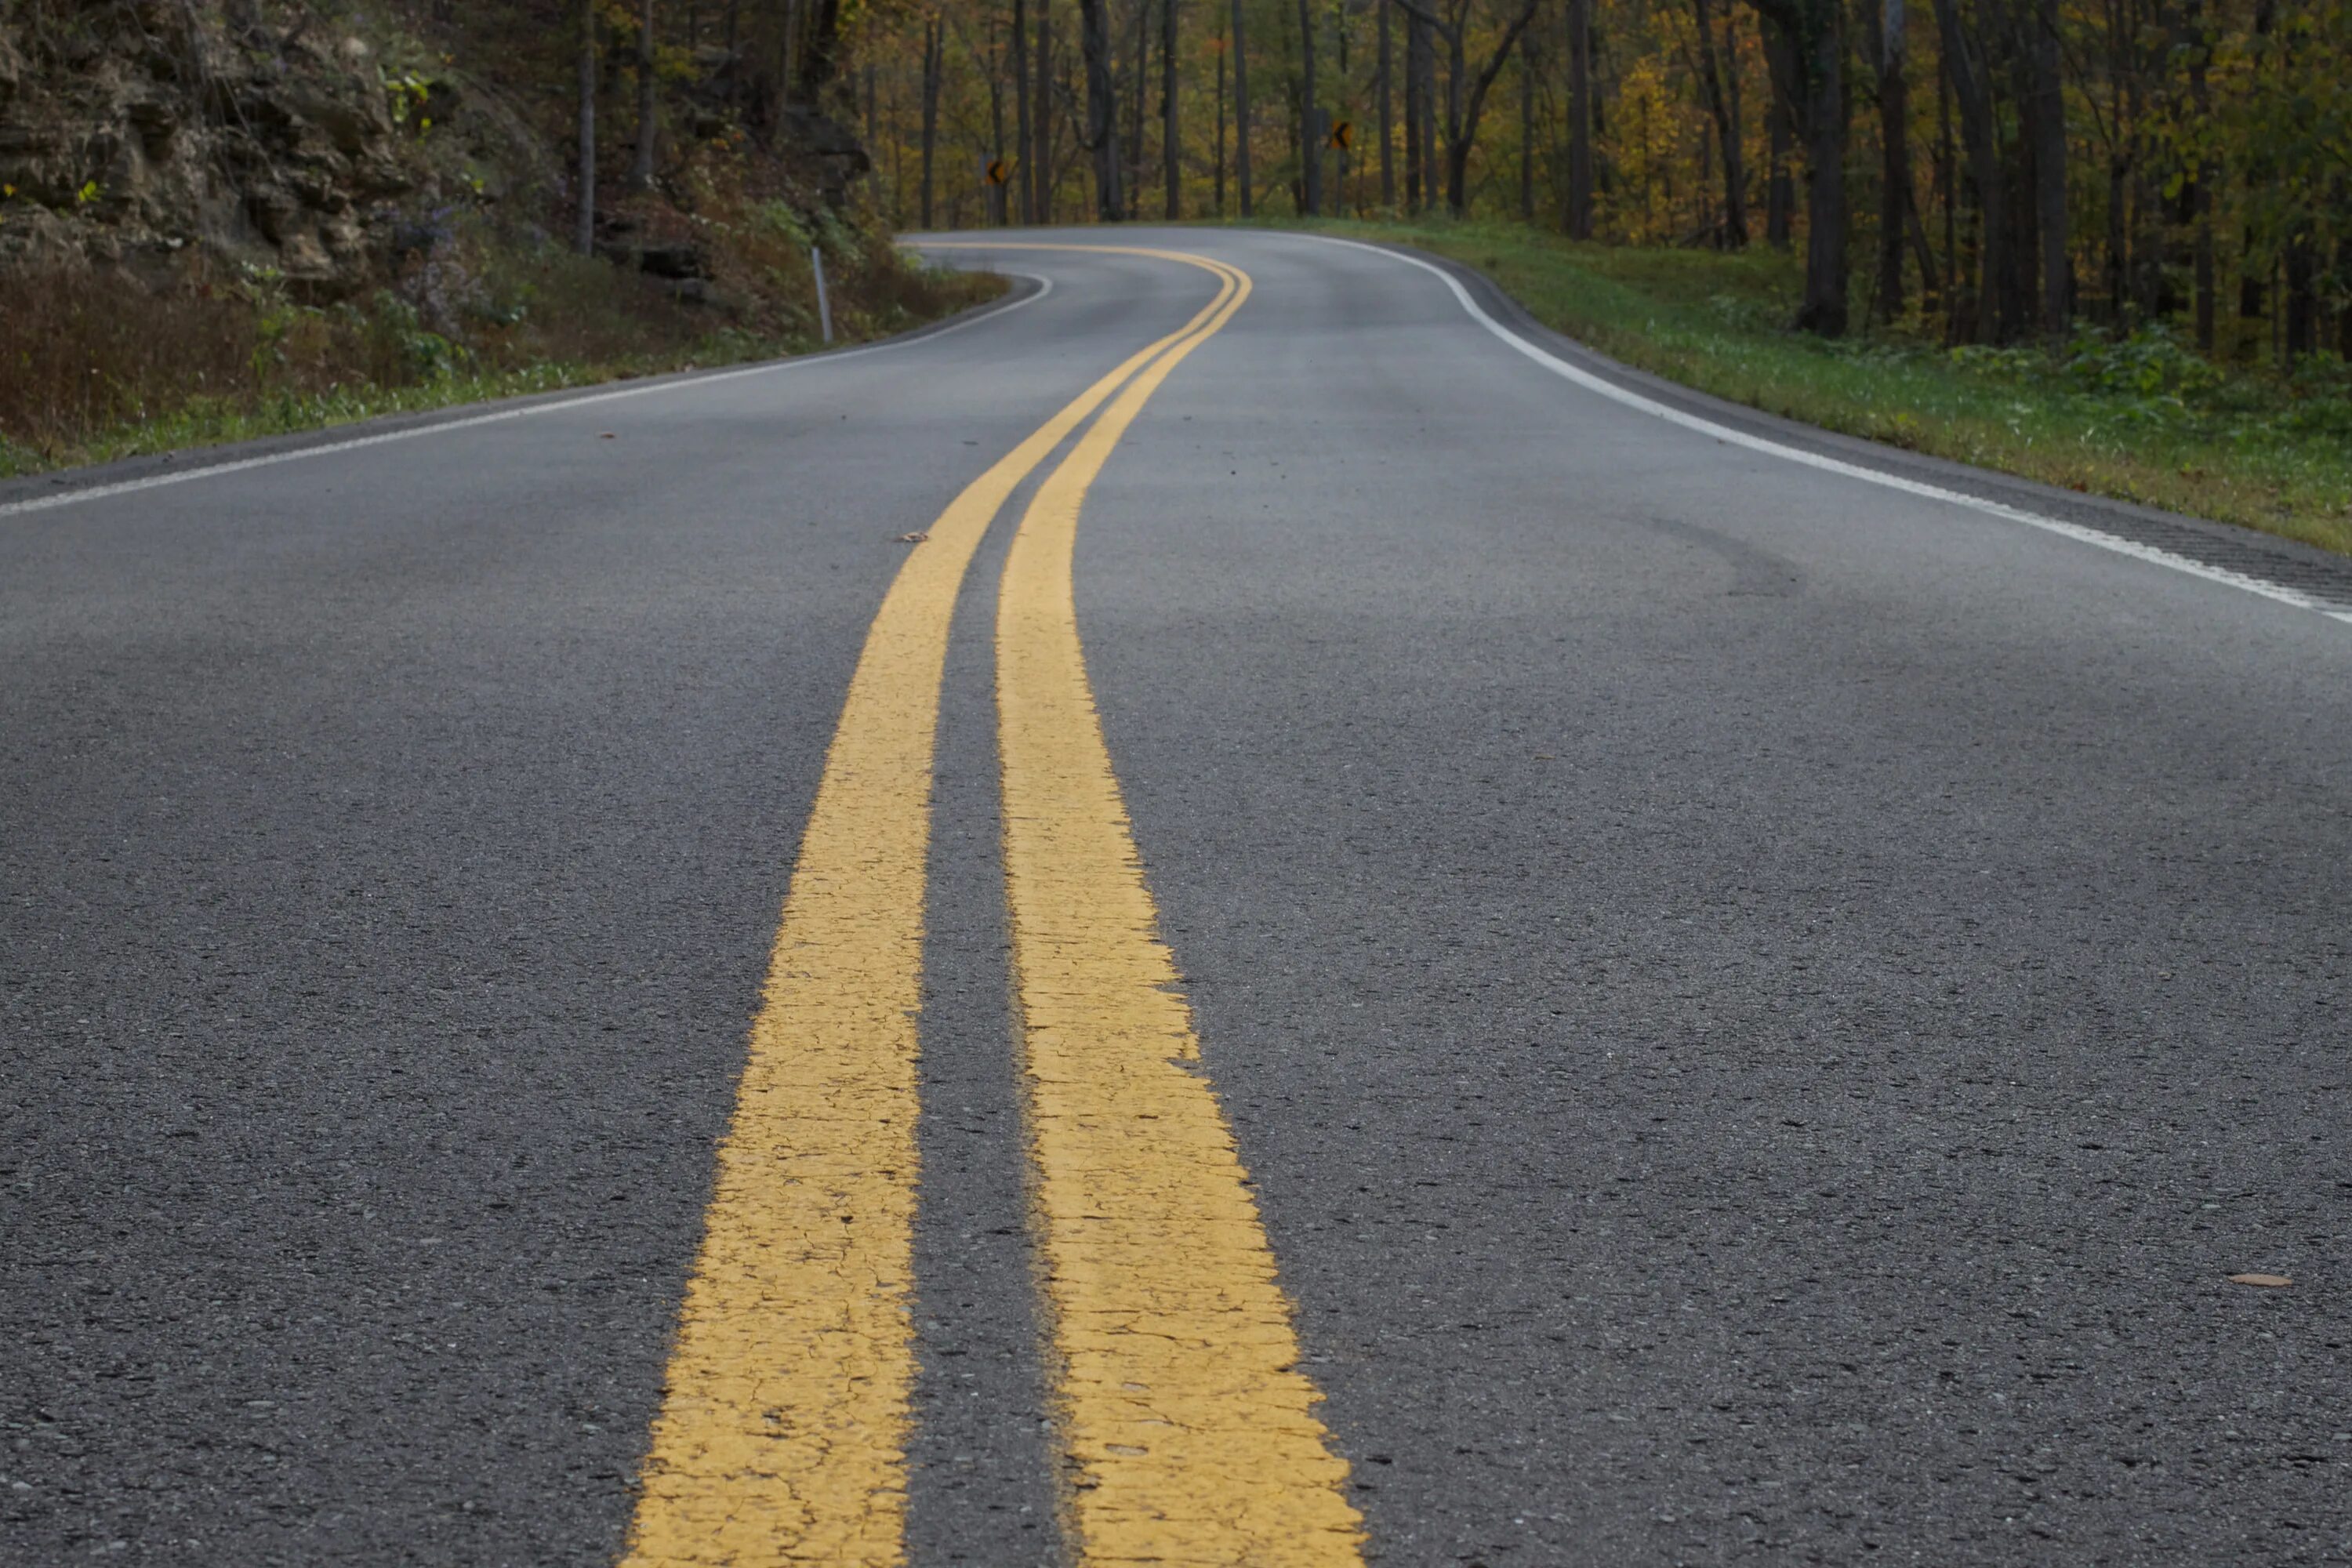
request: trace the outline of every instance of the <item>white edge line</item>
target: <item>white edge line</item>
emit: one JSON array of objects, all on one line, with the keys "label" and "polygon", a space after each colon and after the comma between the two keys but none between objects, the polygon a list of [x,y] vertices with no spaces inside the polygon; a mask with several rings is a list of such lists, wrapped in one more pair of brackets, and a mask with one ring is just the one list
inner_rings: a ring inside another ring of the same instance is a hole
[{"label": "white edge line", "polygon": [[308,446],[287,451],[176,470],[0,504],[0,517],[16,516],[224,475],[636,397],[702,388],[726,382],[793,370],[817,369],[855,358],[922,344],[1003,316],[1046,297],[1054,284],[1044,275],[1003,269],[1041,285],[1036,290],[925,333],[832,353],[786,358],[656,383],[608,389],[415,426],[406,428]]},{"label": "white edge line", "polygon": [[1419,268],[1441,279],[1473,320],[1503,342],[1542,367],[1583,388],[1633,409],[1733,445],[1926,499],[1960,506],[2229,586],[2352,624],[2352,610],[2341,609],[2294,589],[2167,551],[2016,507],[1818,454],[1725,426],[1655,401],[1580,369],[1507,329],[1487,313],[1453,274],[1417,257],[1339,237],[1307,235],[1298,237],[1361,250]]}]

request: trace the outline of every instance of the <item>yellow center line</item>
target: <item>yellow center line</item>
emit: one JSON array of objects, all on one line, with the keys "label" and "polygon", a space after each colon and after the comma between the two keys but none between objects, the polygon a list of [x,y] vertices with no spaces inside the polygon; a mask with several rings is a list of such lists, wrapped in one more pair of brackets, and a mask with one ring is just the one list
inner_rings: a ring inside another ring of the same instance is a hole
[{"label": "yellow center line", "polygon": [[687,1289],[625,1561],[629,1568],[679,1564],[897,1564],[904,1560],[905,1443],[914,1352],[908,1307],[917,1163],[917,1033],[934,739],[948,633],[958,588],[987,525],[1017,485],[1138,369],[1211,322],[1236,289],[1230,279],[1202,311],[1104,376],[960,493],[898,573],[869,630],[824,766],[785,902],[693,1274]]},{"label": "yellow center line", "polygon": [[1172,368],[1237,310],[1251,285],[1236,271],[1239,288],[1208,325],[1136,376],[1039,489],[1013,542],[1002,583],[997,645],[1006,863],[1049,1301],[1060,1365],[1058,1396],[1076,1478],[1071,1510],[1082,1562],[1322,1567],[1360,1563],[1360,1519],[1343,1494],[1349,1473],[1313,1411],[1321,1395],[1301,1371],[1292,1316],[1234,1142],[1206,1076],[1172,956],[1164,944],[1087,677],[1073,600],[1072,553],[1083,498],[1129,424]]}]

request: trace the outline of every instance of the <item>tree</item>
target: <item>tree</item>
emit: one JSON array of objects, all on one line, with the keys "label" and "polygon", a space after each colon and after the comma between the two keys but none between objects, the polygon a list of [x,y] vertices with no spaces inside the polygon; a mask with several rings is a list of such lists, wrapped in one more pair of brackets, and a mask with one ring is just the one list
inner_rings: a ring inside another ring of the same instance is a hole
[{"label": "tree", "polygon": [[1377,21],[1377,110],[1380,155],[1381,203],[1384,211],[1394,211],[1397,196],[1394,163],[1394,134],[1391,90],[1392,51],[1391,37],[1391,7],[1387,0],[1375,0]]},{"label": "tree", "polygon": [[[1328,122],[1350,117],[1380,141],[1380,206],[1520,218],[1540,205],[1570,234],[1597,242],[1801,246],[1804,329],[1937,332],[1948,342],[2050,338],[2088,319],[2119,333],[2165,322],[2216,356],[2275,357],[2282,369],[2352,340],[2352,0],[1564,0],[1539,23],[1525,0],[1250,0],[1255,7],[1150,0],[1078,0],[1084,26],[1054,43],[1054,0],[864,0],[851,12],[867,139],[887,144],[876,195],[913,220],[919,208],[922,103],[931,99],[935,219],[950,222],[978,196],[981,154],[1008,146],[1020,163],[1023,214],[1043,223],[1075,195],[1091,216],[1222,210],[1231,183],[1244,214],[1374,205],[1370,149],[1358,163],[1329,152]],[[822,22],[839,0],[739,7],[742,35],[728,92],[756,135],[824,135],[825,100],[803,86],[830,51]],[[626,77],[645,0],[600,0],[604,16],[580,18],[588,136],[598,94]],[[1491,88],[1515,65],[1517,135],[1489,161],[1479,140]],[[1272,127],[1253,124],[1252,58],[1286,98]],[[1272,193],[1255,183],[1264,144],[1268,131],[1288,150]],[[585,234],[595,237],[593,146],[583,163]],[[929,48],[928,19],[943,16],[961,47]],[[1234,165],[1225,150],[1227,92],[1234,98]],[[2238,310],[2221,308],[2234,274]]]},{"label": "tree", "polygon": [[[1744,248],[1748,239],[1745,185],[1744,135],[1739,115],[1737,75],[1727,76],[1718,67],[1710,0],[1693,0],[1701,89],[1713,119],[1722,152],[1726,201],[1721,243],[1730,248]],[[1889,0],[1890,5],[1899,6],[1901,0]]]},{"label": "tree", "polygon": [[1041,222],[1037,201],[1038,163],[1034,154],[1026,34],[1026,0],[1013,0],[1010,39],[1015,98],[1015,155],[1018,165],[1018,185],[1021,222],[1033,225]]},{"label": "tree", "polygon": [[1907,79],[1906,73],[1906,0],[1884,0],[1879,9],[1870,12],[1879,103],[1882,163],[1877,268],[1871,313],[1873,321],[1885,325],[1899,318],[1904,309],[1905,278],[1903,257],[1912,198],[1909,170]]},{"label": "tree", "polygon": [[1801,121],[1808,155],[1806,171],[1808,237],[1803,299],[1796,319],[1800,329],[1826,337],[1842,337],[1848,327],[1849,264],[1844,163],[1847,135],[1844,77],[1843,7],[1837,0],[1749,0],[1765,20],[1782,33],[1801,72]]},{"label": "tree", "polygon": [[1178,0],[1160,0],[1162,23],[1162,58],[1163,73],[1161,110],[1163,122],[1164,216],[1171,222],[1181,217],[1181,144],[1179,110],[1178,43]]},{"label": "tree", "polygon": [[642,0],[639,19],[636,58],[637,117],[635,151],[630,179],[632,189],[646,190],[654,184],[656,142],[657,136],[655,0]]},{"label": "tree", "polygon": [[1594,115],[1591,24],[1591,0],[1568,0],[1570,87],[1568,193],[1565,227],[1570,238],[1588,241],[1593,237],[1594,201]]},{"label": "tree", "polygon": [[1251,117],[1246,69],[1247,66],[1243,0],[1231,0],[1231,52],[1233,60],[1235,132],[1235,171],[1240,215],[1245,218],[1253,216],[1253,187],[1251,169]]},{"label": "tree", "polygon": [[935,13],[924,22],[920,160],[920,226],[927,230],[933,226],[935,160],[940,95],[944,70],[944,23]]},{"label": "tree", "polygon": [[1474,77],[1470,74],[1466,36],[1475,0],[1452,0],[1444,12],[1428,8],[1421,0],[1396,0],[1399,5],[1446,41],[1450,64],[1446,97],[1446,200],[1450,213],[1458,217],[1467,215],[1466,177],[1468,162],[1487,93],[1536,12],[1539,0],[1525,0],[1507,22],[1501,37]]},{"label": "tree", "polygon": [[1081,17],[1081,49],[1086,79],[1086,131],[1082,144],[1094,155],[1097,216],[1101,221],[1118,222],[1125,217],[1117,121],[1117,107],[1112,78],[1111,48],[1106,0],[1079,0]]},{"label": "tree", "polygon": [[1321,140],[1323,132],[1318,121],[1315,57],[1316,26],[1313,0],[1297,0],[1300,35],[1300,133],[1302,207],[1307,216],[1319,216],[1321,209]]},{"label": "tree", "polygon": [[598,58],[595,0],[581,0],[581,37],[577,63],[579,156],[575,246],[581,255],[593,255],[594,250],[596,165],[595,119]]}]

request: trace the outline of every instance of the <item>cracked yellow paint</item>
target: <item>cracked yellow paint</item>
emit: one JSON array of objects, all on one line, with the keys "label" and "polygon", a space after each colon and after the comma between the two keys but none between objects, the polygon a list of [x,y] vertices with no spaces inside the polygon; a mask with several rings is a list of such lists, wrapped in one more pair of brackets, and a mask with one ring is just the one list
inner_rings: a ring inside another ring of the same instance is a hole
[{"label": "cracked yellow paint", "polygon": [[1173,348],[1129,384],[1037,491],[1011,548],[1001,591],[997,647],[1007,872],[1050,1308],[1061,1369],[1058,1393],[1076,1477],[1071,1510],[1081,1561],[1322,1568],[1360,1563],[1360,1518],[1344,1497],[1349,1472],[1313,1411],[1321,1395],[1301,1371],[1291,1314],[1234,1143],[1206,1076],[1171,952],[1164,944],[1086,674],[1073,598],[1072,552],[1084,495],[1131,421],[1173,366],[1238,310],[1251,289],[1245,274],[1202,260],[1231,277],[1231,295],[1206,330]]},{"label": "cracked yellow paint", "polygon": [[716,1182],[643,1474],[625,1565],[895,1564],[904,1561],[905,1442],[913,1360],[908,1305],[917,1163],[917,1035],[933,744],[946,645],[956,593],[983,531],[1014,488],[1131,374],[1209,321],[1231,286],[1182,328],[1139,351],[1082,394],[957,496],[898,572],[868,632],[801,845]]}]

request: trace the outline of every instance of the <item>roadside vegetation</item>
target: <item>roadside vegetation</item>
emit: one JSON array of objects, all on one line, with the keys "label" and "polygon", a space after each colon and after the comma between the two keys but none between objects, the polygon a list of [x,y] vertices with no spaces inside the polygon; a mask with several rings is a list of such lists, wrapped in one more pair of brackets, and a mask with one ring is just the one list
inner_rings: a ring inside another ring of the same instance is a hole
[{"label": "roadside vegetation", "polygon": [[2063,487],[2250,526],[2352,554],[2352,365],[2332,353],[2305,356],[2288,375],[2257,366],[2226,367],[2200,354],[2160,322],[2119,336],[2084,325],[2063,344],[1946,345],[1914,323],[1830,340],[1792,327],[1803,284],[1800,260],[1768,248],[1736,253],[1578,243],[1516,224],[1434,221],[1417,224],[1324,223],[1325,231],[1411,244],[1480,268],[1546,324],[1618,360],[1717,395],[1825,427]]},{"label": "roadside vegetation", "polygon": [[1547,321],[1622,360],[1801,419],[2047,480],[2352,549],[2346,452],[2352,436],[2352,0],[1943,0],[1907,6],[1865,0],[942,0],[860,11],[845,58],[874,162],[875,203],[898,223],[1230,220],[1383,224],[1378,231],[1482,265]]},{"label": "roadside vegetation", "polygon": [[[740,276],[739,308],[716,319],[709,305],[682,302],[656,281],[549,244],[527,250],[488,237],[451,245],[439,279],[390,283],[361,300],[306,304],[269,270],[195,268],[170,288],[147,292],[83,268],[15,279],[0,321],[0,478],[614,380],[808,353],[822,345],[806,237],[789,207],[751,214],[747,233],[721,248],[721,271]],[[884,337],[993,297],[999,279],[928,268],[845,228],[828,246],[827,279],[836,343]],[[430,288],[445,298],[422,308],[415,296]]]},{"label": "roadside vegetation", "polygon": [[609,379],[807,352],[824,338],[812,250],[822,250],[835,342],[855,342],[899,331],[993,296],[1001,282],[926,268],[899,254],[874,211],[856,137],[814,105],[832,101],[833,13],[588,0],[485,0],[465,6],[393,0],[99,0],[75,6],[0,0],[0,477]]}]

